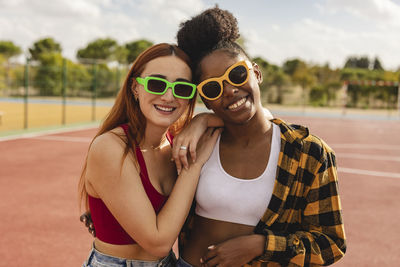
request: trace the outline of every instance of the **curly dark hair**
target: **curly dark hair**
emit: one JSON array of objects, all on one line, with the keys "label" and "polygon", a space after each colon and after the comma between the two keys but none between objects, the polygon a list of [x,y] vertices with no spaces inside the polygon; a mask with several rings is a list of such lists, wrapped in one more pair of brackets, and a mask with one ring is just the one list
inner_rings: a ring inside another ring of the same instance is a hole
[{"label": "curly dark hair", "polygon": [[177,34],[177,40],[178,46],[189,55],[193,63],[194,73],[194,81],[197,82],[198,76],[198,71],[196,70],[201,59],[217,50],[224,50],[233,56],[237,56],[238,54],[242,54],[248,58],[249,57],[242,47],[235,42],[240,37],[238,25],[236,18],[229,11],[220,9],[217,5],[213,8],[208,9],[186,21],[180,24],[180,28]]}]

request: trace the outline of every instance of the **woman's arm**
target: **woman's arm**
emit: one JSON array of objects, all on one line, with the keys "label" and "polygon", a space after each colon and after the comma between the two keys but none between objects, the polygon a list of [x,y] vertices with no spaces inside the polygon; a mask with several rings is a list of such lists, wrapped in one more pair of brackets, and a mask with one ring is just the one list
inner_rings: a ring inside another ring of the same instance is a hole
[{"label": "woman's arm", "polygon": [[245,235],[230,239],[226,241],[219,244],[209,246],[207,252],[200,260],[203,267],[210,267],[214,266],[227,267],[240,267],[251,261],[255,258],[263,255],[266,238],[264,235],[254,234],[249,235]]},{"label": "woman's arm", "polygon": [[93,143],[89,152],[86,179],[113,215],[129,235],[142,247],[151,254],[162,257],[168,254],[184,222],[191,205],[197,184],[201,168],[210,155],[220,131],[209,129],[203,136],[198,149],[198,161],[187,169],[183,170],[178,177],[174,187],[166,203],[157,216],[148,198],[142,185],[138,171],[132,162],[133,156],[129,154],[123,164],[117,159],[122,159],[124,144],[111,134],[106,134],[97,138]]},{"label": "woman's arm", "polygon": [[[223,127],[224,125],[223,121],[213,113],[198,113],[190,122],[178,135],[174,137],[173,144],[173,150],[172,155],[176,165],[179,174],[182,168],[188,168],[189,165],[187,155],[188,150],[193,163],[196,161],[196,150],[197,144],[200,138],[205,131],[209,128]],[[188,149],[181,149],[182,146]]]}]

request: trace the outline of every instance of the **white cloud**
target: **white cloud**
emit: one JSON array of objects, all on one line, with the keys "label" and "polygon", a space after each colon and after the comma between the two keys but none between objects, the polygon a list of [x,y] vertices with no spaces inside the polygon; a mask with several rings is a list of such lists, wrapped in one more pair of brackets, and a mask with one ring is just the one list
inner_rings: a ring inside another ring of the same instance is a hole
[{"label": "white cloud", "polygon": [[363,19],[367,21],[373,21],[381,25],[383,24],[386,26],[400,26],[400,6],[394,2],[390,0],[350,0],[352,1],[344,0],[327,0],[325,8],[331,12],[340,12],[343,10],[353,15]]},{"label": "white cloud", "polygon": [[[328,61],[334,66],[342,67],[347,56],[354,55],[367,55],[371,57],[378,55],[386,68],[397,68],[400,64],[400,56],[398,46],[400,42],[400,7],[398,0],[313,0],[288,6],[280,1],[258,1],[257,5],[243,6],[242,2],[222,0],[217,0],[221,7],[225,6],[235,14],[239,21],[241,32],[246,40],[246,46],[252,56],[261,56],[275,64],[280,64],[287,59],[295,57],[322,64]],[[175,36],[180,23],[198,13],[209,5],[215,4],[209,0],[54,0],[50,1],[36,0],[0,0],[0,40],[11,40],[26,50],[38,39],[49,36],[61,43],[64,55],[73,59],[77,50],[96,38],[110,37],[116,39],[120,44],[141,38],[156,42],[176,42]]]},{"label": "white cloud", "polygon": [[303,19],[284,28],[277,32],[275,31],[273,26],[248,30],[245,29],[249,50],[252,56],[262,56],[266,59],[276,64],[281,64],[286,60],[292,58],[300,58],[308,62],[319,64],[324,64],[329,62],[332,67],[342,67],[347,57],[353,55],[368,55],[371,59],[378,55],[385,67],[396,68],[400,65],[398,58],[393,55],[393,51],[397,51],[397,44],[400,43],[400,36],[388,35],[389,33],[382,31],[371,32],[366,30],[358,32],[353,32],[308,18]]},{"label": "white cloud", "polygon": [[205,8],[201,0],[180,0],[176,1],[156,0],[141,1],[123,0],[54,0],[50,1],[36,0],[0,0],[0,39],[11,40],[26,50],[38,39],[50,36],[62,44],[64,56],[74,59],[77,49],[84,47],[89,42],[97,38],[110,37],[116,39],[120,44],[141,38],[145,38],[155,42],[175,42],[175,36],[179,23],[193,14]]}]

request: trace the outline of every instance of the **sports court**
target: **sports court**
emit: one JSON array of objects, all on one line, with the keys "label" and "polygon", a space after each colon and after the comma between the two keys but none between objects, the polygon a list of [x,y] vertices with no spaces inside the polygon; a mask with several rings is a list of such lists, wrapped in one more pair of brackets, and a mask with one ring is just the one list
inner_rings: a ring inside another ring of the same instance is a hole
[{"label": "sports court", "polygon": [[[89,251],[91,244],[91,237],[79,220],[77,193],[77,184],[83,161],[91,138],[96,132],[96,128],[82,128],[22,136],[18,138],[2,138],[0,142],[0,210],[1,217],[0,224],[1,233],[0,244],[0,266],[81,266]],[[287,122],[302,124],[308,126],[311,132],[321,137],[336,151],[339,175],[339,186],[344,214],[344,221],[348,244],[348,250],[344,259],[334,266],[398,266],[400,259],[398,245],[400,241],[400,231],[398,226],[400,219],[400,120],[371,119],[363,118],[355,119],[336,117],[319,117],[284,115],[277,114]]]}]

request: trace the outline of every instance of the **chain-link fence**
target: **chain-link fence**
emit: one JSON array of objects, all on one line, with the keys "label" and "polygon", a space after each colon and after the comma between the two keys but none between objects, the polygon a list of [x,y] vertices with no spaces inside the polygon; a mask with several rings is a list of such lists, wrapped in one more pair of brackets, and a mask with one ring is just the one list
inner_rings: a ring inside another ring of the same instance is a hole
[{"label": "chain-link fence", "polygon": [[28,61],[25,65],[16,64],[3,66],[0,71],[0,131],[4,132],[48,126],[66,125],[84,123],[101,120],[108,112],[128,70],[128,66],[116,65],[112,66],[96,61],[89,63],[75,63],[62,58],[57,64],[46,64]]}]

